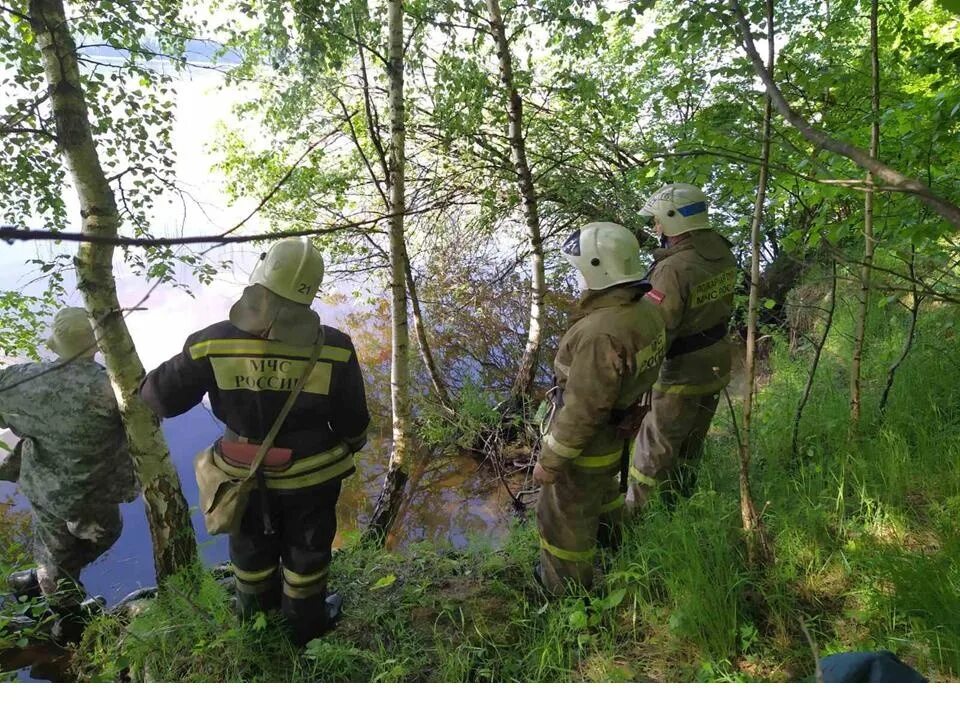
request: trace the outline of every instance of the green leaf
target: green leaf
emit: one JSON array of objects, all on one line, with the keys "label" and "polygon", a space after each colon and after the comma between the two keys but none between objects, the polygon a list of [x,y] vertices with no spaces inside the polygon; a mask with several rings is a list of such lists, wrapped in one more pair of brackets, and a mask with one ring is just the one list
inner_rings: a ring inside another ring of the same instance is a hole
[{"label": "green leaf", "polygon": [[606,609],[612,609],[620,605],[624,599],[626,594],[626,589],[621,588],[610,593],[604,600],[604,605]]},{"label": "green leaf", "polygon": [[378,579],[372,586],[371,589],[380,589],[388,587],[394,584],[397,578],[394,574],[389,574]]},{"label": "green leaf", "polygon": [[576,610],[570,614],[568,620],[572,629],[579,630],[586,628],[588,620],[586,613],[582,610]]},{"label": "green leaf", "polygon": [[267,627],[267,619],[265,613],[261,612],[257,612],[254,618],[253,625],[253,629],[257,631],[264,631]]}]

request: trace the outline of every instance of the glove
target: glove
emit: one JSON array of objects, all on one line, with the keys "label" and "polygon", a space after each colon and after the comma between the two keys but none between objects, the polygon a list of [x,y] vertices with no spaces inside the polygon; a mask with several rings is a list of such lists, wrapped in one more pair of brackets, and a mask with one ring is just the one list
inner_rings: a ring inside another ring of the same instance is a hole
[{"label": "glove", "polygon": [[556,471],[545,468],[538,461],[533,472],[533,478],[542,485],[552,484],[565,474],[561,471]]}]

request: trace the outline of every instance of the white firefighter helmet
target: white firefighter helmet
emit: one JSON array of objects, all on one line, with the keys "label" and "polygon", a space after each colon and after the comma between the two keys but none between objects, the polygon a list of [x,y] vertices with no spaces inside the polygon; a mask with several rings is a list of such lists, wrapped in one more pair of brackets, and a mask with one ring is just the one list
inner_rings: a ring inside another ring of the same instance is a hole
[{"label": "white firefighter helmet", "polygon": [[562,250],[564,258],[580,272],[583,282],[587,289],[596,290],[604,289],[617,285],[642,281],[646,274],[639,252],[639,244],[634,234],[624,226],[609,222],[595,222],[585,225],[570,236],[564,244]]},{"label": "white firefighter helmet", "polygon": [[646,202],[641,210],[641,215],[651,216],[660,224],[662,235],[677,236],[696,229],[707,229],[711,227],[707,211],[707,198],[700,188],[686,183],[666,184],[656,191]]},{"label": "white firefighter helmet", "polygon": [[93,328],[86,310],[78,307],[68,307],[60,310],[53,319],[51,335],[47,340],[47,346],[61,358],[66,359],[76,357],[93,357],[98,349]]},{"label": "white firefighter helmet", "polygon": [[309,306],[317,294],[323,278],[324,266],[322,255],[307,238],[280,240],[262,255],[259,262],[252,272],[249,281],[251,285],[260,285],[280,296],[297,303]]}]

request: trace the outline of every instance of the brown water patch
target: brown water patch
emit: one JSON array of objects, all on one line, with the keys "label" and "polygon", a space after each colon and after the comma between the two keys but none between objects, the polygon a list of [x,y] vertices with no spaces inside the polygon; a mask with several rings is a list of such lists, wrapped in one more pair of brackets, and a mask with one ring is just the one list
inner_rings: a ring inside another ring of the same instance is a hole
[{"label": "brown water patch", "polygon": [[[455,548],[462,549],[475,537],[496,543],[504,538],[508,530],[510,517],[509,500],[506,491],[496,478],[485,472],[476,458],[467,455],[435,456],[420,457],[414,464],[398,519],[388,539],[388,548],[395,549],[420,541],[439,543],[449,542]],[[342,547],[347,536],[365,527],[381,490],[386,466],[371,459],[389,457],[389,440],[374,440],[360,455],[358,473],[344,482],[338,506],[338,533],[333,547]]]}]

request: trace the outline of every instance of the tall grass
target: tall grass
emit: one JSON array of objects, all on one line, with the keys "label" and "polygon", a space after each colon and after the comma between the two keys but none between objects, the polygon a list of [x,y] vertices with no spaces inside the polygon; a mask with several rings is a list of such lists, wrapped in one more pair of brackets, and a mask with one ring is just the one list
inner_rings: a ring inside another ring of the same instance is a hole
[{"label": "tall grass", "polygon": [[808,627],[823,652],[889,648],[934,679],[960,678],[960,374],[946,358],[960,343],[942,328],[959,318],[953,308],[932,308],[922,317],[917,346],[901,368],[884,418],[875,411],[886,369],[903,342],[904,316],[891,307],[872,312],[865,368],[864,421],[858,433],[849,433],[846,371],[852,314],[841,305],[801,427],[800,458],[789,457],[795,405],[806,379],[807,353],[791,357],[785,342],[773,342],[756,409],[753,473],[757,503],[774,538],[776,564],[760,575],[747,571],[740,542],[735,441],[729,416],[721,410],[711,432],[696,494],[671,513],[655,500],[644,517],[631,524],[619,553],[605,557],[602,578],[590,596],[547,602],[535,591],[529,575],[537,550],[531,522],[516,527],[499,550],[479,540],[462,552],[422,545],[392,556],[353,543],[335,556],[331,577],[345,596],[345,617],[338,630],[298,652],[284,640],[278,617],[240,625],[233,619],[225,591],[208,579],[192,594],[177,585],[127,625],[106,618],[88,632],[78,660],[85,677],[108,679],[127,671],[138,680],[303,680],[456,681],[785,680],[811,677],[815,665],[801,627]]}]

